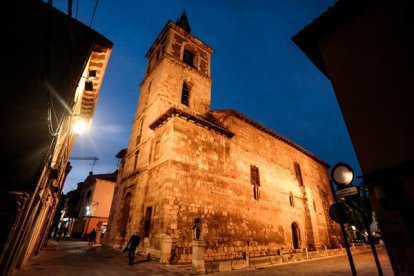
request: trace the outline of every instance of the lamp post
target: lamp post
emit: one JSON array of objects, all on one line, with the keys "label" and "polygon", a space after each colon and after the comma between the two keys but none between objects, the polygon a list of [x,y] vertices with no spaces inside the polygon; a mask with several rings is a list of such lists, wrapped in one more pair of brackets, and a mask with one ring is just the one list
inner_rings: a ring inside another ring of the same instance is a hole
[{"label": "lamp post", "polygon": [[[353,169],[348,165],[340,162],[334,166],[331,171],[331,177],[332,181],[330,182],[334,200],[335,204],[338,204],[338,199],[332,182],[333,182],[340,188],[345,188],[351,184],[354,177]],[[350,248],[343,221],[339,221],[340,227],[342,233],[347,254],[351,269],[353,276],[357,275]],[[340,207],[336,209],[341,209]],[[335,205],[338,206],[340,205]]]},{"label": "lamp post", "polygon": [[[363,212],[363,219],[367,233],[368,233],[368,237],[373,255],[375,261],[379,276],[383,276],[383,272],[381,267],[377,252],[374,244],[368,218],[367,219],[366,214],[367,213]],[[363,188],[361,188],[361,190],[363,197],[364,200],[368,200],[367,195],[367,189]],[[372,211],[371,209],[369,215],[372,215]]]}]

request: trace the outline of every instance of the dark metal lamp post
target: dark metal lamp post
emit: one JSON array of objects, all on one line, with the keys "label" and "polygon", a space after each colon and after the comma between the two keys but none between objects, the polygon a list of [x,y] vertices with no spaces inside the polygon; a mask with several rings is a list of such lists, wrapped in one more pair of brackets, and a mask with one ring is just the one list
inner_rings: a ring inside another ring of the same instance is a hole
[{"label": "dark metal lamp post", "polygon": [[[354,177],[353,169],[348,165],[340,162],[333,167],[331,171],[331,178],[334,183],[340,188],[344,188],[351,184]],[[335,203],[330,207],[338,206],[333,209],[337,209],[337,213],[340,213],[339,217],[342,217],[339,222],[344,241],[345,246],[347,253],[348,258],[353,276],[357,275],[350,248],[349,244],[344,225],[346,217],[345,213],[341,207],[340,203],[338,203],[338,199],[334,187],[331,181],[331,187]]]}]

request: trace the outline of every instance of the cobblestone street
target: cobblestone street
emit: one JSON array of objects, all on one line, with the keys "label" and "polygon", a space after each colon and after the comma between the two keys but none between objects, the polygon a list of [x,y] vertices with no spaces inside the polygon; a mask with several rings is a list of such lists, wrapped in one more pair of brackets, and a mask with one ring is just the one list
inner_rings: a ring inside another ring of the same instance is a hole
[{"label": "cobblestone street", "polygon": [[[16,276],[49,275],[128,275],[190,275],[190,265],[176,266],[167,266],[161,265],[156,261],[147,261],[143,256],[139,256],[131,267],[128,263],[127,256],[118,250],[97,246],[89,247],[85,241],[60,241],[50,240],[47,247],[42,250],[39,255],[32,258],[29,263],[15,274]],[[325,275],[351,275],[347,258],[346,256],[330,257],[316,260],[293,263],[260,268],[210,274],[211,275]],[[353,254],[358,275],[378,275],[371,252]],[[380,250],[379,253],[384,275],[393,275],[385,250]]]}]

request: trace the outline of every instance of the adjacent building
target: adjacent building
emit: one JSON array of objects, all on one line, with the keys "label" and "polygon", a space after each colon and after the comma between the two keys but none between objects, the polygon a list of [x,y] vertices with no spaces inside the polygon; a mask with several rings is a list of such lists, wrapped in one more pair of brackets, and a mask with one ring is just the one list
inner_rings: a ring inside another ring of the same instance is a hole
[{"label": "adjacent building", "polygon": [[293,37],[294,41],[306,55],[331,82],[345,121],[363,173],[364,184],[369,188],[371,200],[376,214],[393,268],[396,275],[414,275],[414,212],[414,133],[413,129],[414,113],[413,73],[414,53],[414,29],[412,12],[413,6],[412,1],[349,1],[341,0]]},{"label": "adjacent building", "polygon": [[156,39],[146,55],[148,64],[144,78],[140,85],[140,96],[131,131],[128,148],[117,153],[121,162],[105,244],[118,248],[124,246],[131,234],[138,230],[142,239],[139,250],[160,258],[163,262],[180,263],[191,262],[192,239],[200,239],[206,242],[205,259],[210,260],[241,258],[247,254],[262,255],[318,249],[325,247],[336,247],[340,241],[338,228],[329,218],[327,211],[332,199],[327,172],[329,165],[302,147],[241,113],[234,110],[210,110],[211,82],[210,71],[212,48],[193,36],[185,12],[176,23],[169,21]]},{"label": "adjacent building", "polygon": [[36,255],[43,246],[53,219],[64,181],[71,168],[68,160],[76,135],[73,125],[87,127],[92,120],[100,89],[112,48],[112,42],[100,34],[49,5],[40,1],[8,1],[3,7],[3,11],[12,16],[6,17],[8,21],[2,30],[3,43],[0,88],[2,95],[1,105],[2,119],[1,154],[7,162],[3,162],[0,208],[0,270],[3,275],[11,274],[15,268],[23,266],[31,256]]},{"label": "adjacent building", "polygon": [[68,225],[63,225],[68,228],[68,232],[71,236],[81,238],[87,238],[92,229],[95,229],[97,233],[97,243],[101,243],[101,239],[104,235],[106,231],[110,209],[113,197],[117,172],[109,174],[94,174],[91,172],[84,182],[79,183],[77,191],[79,195],[77,206],[77,217],[69,222]]}]

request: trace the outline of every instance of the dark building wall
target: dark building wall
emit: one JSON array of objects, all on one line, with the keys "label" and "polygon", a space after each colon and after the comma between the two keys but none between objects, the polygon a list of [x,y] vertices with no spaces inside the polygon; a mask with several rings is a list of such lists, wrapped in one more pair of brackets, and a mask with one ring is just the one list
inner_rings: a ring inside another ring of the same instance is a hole
[{"label": "dark building wall", "polygon": [[413,24],[409,25],[409,8],[403,5],[396,5],[388,1],[381,1],[379,5],[374,5],[361,15],[346,22],[320,40],[319,44],[328,75],[332,83],[351,136],[363,172],[370,172],[379,168],[399,165],[402,161],[414,156],[413,130],[405,125],[414,119],[414,96],[412,82],[414,58]]},{"label": "dark building wall", "polygon": [[[74,92],[95,42],[100,39],[96,33],[57,10],[40,1],[23,1],[16,5],[6,5],[7,12],[14,14],[9,23],[9,28],[4,28],[2,35],[7,43],[3,43],[3,49],[1,81],[2,100],[1,105],[3,134],[1,138],[1,152],[6,161],[2,167],[3,183],[1,190],[19,190],[32,191],[36,184],[35,179],[39,177],[49,151],[54,140],[50,132],[48,117],[48,107],[52,110],[53,129],[57,129],[66,110],[65,106],[72,108]],[[54,120],[56,114],[58,121]]]},{"label": "dark building wall", "polygon": [[412,126],[414,118],[414,97],[412,81],[414,70],[414,26],[412,19],[413,4],[409,1],[338,1],[338,3],[296,35],[293,39],[305,53],[331,81],[362,169],[364,182],[370,188],[371,200],[378,218],[394,271],[397,275],[412,275],[414,271],[414,217],[412,211],[414,207],[414,130]]},{"label": "dark building wall", "polygon": [[[41,1],[6,1],[1,10],[8,15],[1,18],[2,33],[2,56],[0,66],[0,90],[3,98],[0,103],[2,132],[0,144],[2,156],[5,161],[2,166],[2,184],[0,190],[0,209],[3,210],[0,217],[2,229],[8,229],[2,233],[5,237],[1,244],[0,271],[5,274],[12,273],[13,269],[23,266],[30,257],[39,251],[47,237],[48,229],[59,200],[59,192],[70,169],[67,161],[74,139],[71,129],[71,114],[76,110],[83,111],[82,106],[85,95],[81,90],[83,86],[78,87],[80,97],[75,100],[75,93],[89,60],[100,54],[91,55],[92,51],[98,51],[106,57],[102,64],[95,67],[103,77],[112,44],[109,40],[77,21]],[[4,207],[11,195],[15,197],[17,212]],[[98,93],[102,78],[99,79],[94,92]],[[87,116],[92,117],[93,112],[89,112]]]}]

